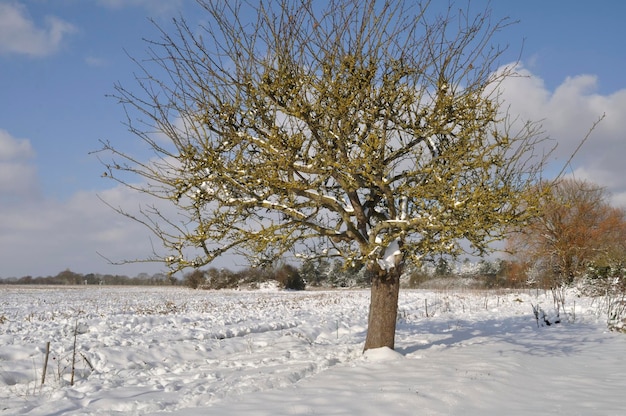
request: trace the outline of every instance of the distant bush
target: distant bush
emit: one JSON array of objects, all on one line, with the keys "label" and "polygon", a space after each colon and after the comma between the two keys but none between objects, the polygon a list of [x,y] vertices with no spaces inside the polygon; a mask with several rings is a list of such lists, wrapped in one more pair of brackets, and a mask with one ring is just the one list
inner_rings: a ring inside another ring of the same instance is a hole
[{"label": "distant bush", "polygon": [[274,272],[274,279],[279,282],[282,287],[286,289],[295,290],[305,290],[306,284],[304,280],[301,276],[297,268],[290,265],[283,265]]},{"label": "distant bush", "polygon": [[184,285],[193,289],[196,289],[203,285],[206,281],[205,272],[199,269],[197,269],[185,275],[183,281]]},{"label": "distant bush", "polygon": [[198,288],[205,289],[214,290],[234,288],[238,287],[242,278],[239,273],[226,269],[221,269],[211,268],[205,272],[205,282]]},{"label": "distant bush", "polygon": [[581,293],[592,296],[598,296],[603,298],[603,306],[606,311],[607,320],[607,324],[610,329],[615,331],[626,332],[626,268],[623,262],[619,262],[615,261],[608,264],[597,264],[593,262],[589,263],[579,286]]},{"label": "distant bush", "polygon": [[282,265],[275,269],[269,268],[248,268],[234,272],[227,269],[219,269],[213,268],[203,271],[197,270],[185,276],[185,284],[190,287],[208,290],[231,289],[256,289],[262,286],[267,282],[272,281],[277,281],[281,288],[293,290],[304,290],[306,285],[305,281],[296,267],[289,265]]},{"label": "distant bush", "polygon": [[404,273],[401,277],[401,283],[403,287],[410,288],[419,288],[428,281],[433,279],[433,276],[427,273],[420,269],[412,269]]},{"label": "distant bush", "polygon": [[580,287],[583,293],[593,296],[602,296],[611,295],[615,296],[621,294],[626,293],[626,267],[620,262],[616,262],[605,265],[593,263],[588,264],[587,268],[581,282]]}]

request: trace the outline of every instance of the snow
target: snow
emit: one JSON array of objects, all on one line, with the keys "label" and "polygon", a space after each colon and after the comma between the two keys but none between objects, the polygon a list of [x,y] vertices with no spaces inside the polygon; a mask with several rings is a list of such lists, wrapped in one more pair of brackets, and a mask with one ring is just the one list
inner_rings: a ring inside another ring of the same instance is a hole
[{"label": "snow", "polygon": [[377,260],[380,267],[388,272],[392,269],[395,268],[402,255],[400,248],[399,239],[395,239],[390,242],[385,251],[381,259]]},{"label": "snow", "polygon": [[[530,414],[623,415],[626,374],[626,335],[608,331],[596,299],[569,295],[562,324],[538,327],[531,304],[550,310],[553,304],[550,293],[530,291],[508,292],[403,290],[400,295],[396,349],[380,348],[363,353],[369,298],[368,290],[350,290],[287,292],[268,287],[261,291],[199,291],[170,287],[56,287],[0,286],[0,414],[23,415],[99,414],[104,415],[313,415],[525,415]],[[51,342],[45,385],[40,385],[46,342]],[[70,386],[74,339],[76,343],[75,384]]]}]

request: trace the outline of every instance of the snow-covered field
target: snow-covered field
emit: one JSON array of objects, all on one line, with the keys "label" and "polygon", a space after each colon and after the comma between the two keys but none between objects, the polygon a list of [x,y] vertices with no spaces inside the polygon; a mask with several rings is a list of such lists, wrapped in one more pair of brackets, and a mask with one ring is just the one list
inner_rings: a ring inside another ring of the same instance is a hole
[{"label": "snow-covered field", "polygon": [[[571,297],[566,302],[569,322],[538,328],[530,305],[540,303],[546,311],[552,307],[551,294],[533,292],[422,291],[402,290],[395,351],[381,349],[362,354],[370,292],[362,290],[288,292],[275,290],[247,291],[197,291],[181,288],[131,287],[28,287],[0,286],[0,414],[55,415],[67,414],[286,415],[552,415],[626,415],[626,335],[607,331],[603,316],[598,313],[597,299]],[[46,343],[51,342],[45,383],[41,385]],[[74,384],[70,386],[73,355],[75,359]]]}]

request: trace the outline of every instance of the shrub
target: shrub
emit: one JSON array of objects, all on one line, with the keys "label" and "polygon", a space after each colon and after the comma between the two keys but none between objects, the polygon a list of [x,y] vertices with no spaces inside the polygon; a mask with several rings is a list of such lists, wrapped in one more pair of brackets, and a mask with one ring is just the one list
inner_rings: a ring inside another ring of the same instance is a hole
[{"label": "shrub", "polygon": [[621,262],[615,262],[605,265],[591,262],[588,265],[581,283],[581,290],[586,294],[593,296],[606,295],[613,296],[626,293],[626,269]]},{"label": "shrub", "polygon": [[189,287],[193,289],[196,289],[205,283],[206,278],[205,276],[205,272],[199,269],[197,269],[189,273],[184,276],[184,285]]},{"label": "shrub", "polygon": [[299,290],[304,290],[306,285],[298,270],[294,267],[290,265],[283,265],[276,270],[274,274],[274,279],[278,281],[284,289]]},{"label": "shrub", "polygon": [[585,274],[581,282],[580,288],[582,293],[592,296],[600,296],[604,298],[603,304],[606,309],[607,323],[609,329],[622,332],[626,332],[626,268],[621,261],[615,261],[608,264],[603,264],[589,263]]}]

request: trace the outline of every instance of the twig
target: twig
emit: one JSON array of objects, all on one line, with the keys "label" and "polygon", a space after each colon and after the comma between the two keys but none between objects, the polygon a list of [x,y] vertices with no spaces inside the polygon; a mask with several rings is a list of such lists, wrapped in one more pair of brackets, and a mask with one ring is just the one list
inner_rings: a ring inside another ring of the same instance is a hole
[{"label": "twig", "polygon": [[536,306],[531,303],[532,309],[533,309],[533,313],[535,317],[537,325],[538,328],[539,326],[539,307],[538,305]]},{"label": "twig", "polygon": [[45,379],[46,375],[48,362],[49,358],[50,348],[50,341],[48,341],[46,345],[46,351],[43,369],[42,373],[41,384],[42,386],[45,382]]},{"label": "twig", "polygon": [[566,163],[564,164],[562,169],[556,177],[560,179],[564,172],[570,164],[573,159],[583,145],[588,139],[599,123],[607,116],[604,112],[593,124],[585,136],[578,145],[574,152],[570,156]]},{"label": "twig", "polygon": [[76,351],[77,331],[77,324],[78,320],[77,318],[75,324],[74,337],[73,350],[72,359],[71,376],[70,385],[74,385],[75,366],[76,356]]},{"label": "twig", "polygon": [[82,352],[79,353],[83,359],[89,367],[93,373],[94,370],[95,371],[94,367],[87,358]]}]

